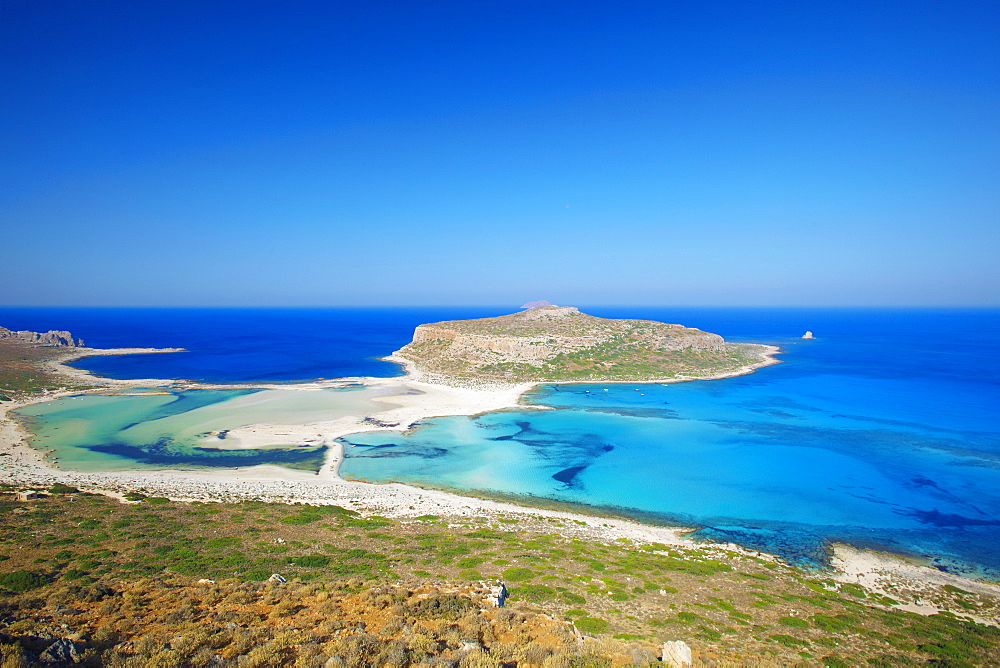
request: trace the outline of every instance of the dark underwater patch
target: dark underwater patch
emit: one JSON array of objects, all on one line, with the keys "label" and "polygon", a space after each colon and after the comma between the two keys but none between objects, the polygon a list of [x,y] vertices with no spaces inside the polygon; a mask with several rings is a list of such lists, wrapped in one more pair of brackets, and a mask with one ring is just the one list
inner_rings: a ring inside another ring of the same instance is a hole
[{"label": "dark underwater patch", "polygon": [[258,450],[221,450],[195,447],[187,448],[179,447],[167,438],[155,443],[138,446],[121,443],[79,446],[92,451],[132,460],[142,464],[174,466],[196,466],[230,468],[269,464],[318,471],[324,463],[326,446],[312,446]]},{"label": "dark underwater patch", "polygon": [[578,488],[576,479],[579,474],[587,468],[587,466],[576,466],[564,469],[552,475],[551,477],[556,480],[565,484],[571,488]]},{"label": "dark underwater patch", "polygon": [[708,539],[715,541],[735,543],[744,547],[778,555],[793,564],[804,567],[817,568],[826,565],[829,559],[829,549],[826,537],[803,528],[786,526],[750,526],[744,527],[728,525],[730,526],[708,526],[691,532],[690,537]]},{"label": "dark underwater patch", "polygon": [[147,422],[158,419],[172,416],[191,411],[237,397],[256,393],[262,391],[258,389],[234,390],[188,390],[173,394],[173,400],[157,407],[142,417],[140,422]]},{"label": "dark underwater patch", "polygon": [[983,526],[1000,526],[1000,521],[994,519],[988,520],[974,519],[951,513],[943,513],[937,510],[926,511],[918,510],[910,510],[912,511],[900,512],[901,515],[912,517],[922,523],[941,528],[959,528]]},{"label": "dark underwater patch", "polygon": [[[969,458],[964,461],[953,462],[957,465],[970,464],[992,468],[1000,468],[1000,443],[994,434],[982,432],[953,432],[957,438],[938,438],[906,432],[877,429],[843,429],[794,425],[771,422],[761,422],[730,420],[706,420],[711,424],[734,431],[742,435],[777,441],[777,445],[793,444],[797,447],[817,447],[868,461],[867,453],[874,452],[882,454],[885,461],[891,462],[896,458],[899,448],[921,449],[946,453],[957,458]],[[982,450],[969,447],[969,445],[982,446]]]},{"label": "dark underwater patch", "polygon": [[446,456],[450,451],[445,448],[415,444],[398,443],[394,442],[374,444],[360,443],[341,438],[339,441],[353,449],[345,452],[345,458],[392,458],[415,457],[423,459],[433,459]]},{"label": "dark underwater patch", "polygon": [[749,411],[769,417],[780,419],[802,419],[800,416],[777,409],[750,408]]},{"label": "dark underwater patch", "polygon": [[587,408],[582,410],[589,413],[597,413],[617,415],[628,417],[650,418],[671,419],[681,419],[680,414],[676,411],[672,409],[650,408],[636,407],[634,408],[626,407],[620,408]]},{"label": "dark underwater patch", "polygon": [[516,440],[526,442],[525,439],[531,436],[547,436],[547,433],[534,428],[529,421],[516,421],[515,424],[519,430],[513,434],[496,437],[490,437],[489,440],[499,441]]}]

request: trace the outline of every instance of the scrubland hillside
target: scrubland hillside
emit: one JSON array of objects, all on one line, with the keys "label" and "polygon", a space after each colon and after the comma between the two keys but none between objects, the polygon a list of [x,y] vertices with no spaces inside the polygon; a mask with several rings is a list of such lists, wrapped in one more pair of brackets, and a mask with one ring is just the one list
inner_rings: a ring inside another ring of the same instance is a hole
[{"label": "scrubland hillside", "polygon": [[[9,491],[0,505],[0,666],[57,665],[124,666],[513,666],[577,667],[651,663],[665,640],[685,640],[694,650],[695,666],[996,665],[1000,662],[1000,630],[962,619],[963,615],[997,616],[997,601],[950,586],[926,596],[948,611],[928,618],[891,608],[895,601],[808,571],[714,546],[683,548],[621,540],[608,543],[581,537],[573,520],[552,518],[506,520],[502,517],[389,519],[363,516],[340,508],[258,503],[180,503],[135,494],[131,503],[60,487],[40,500],[17,501]],[[512,597],[500,610],[485,600],[484,584],[503,578]]]}]

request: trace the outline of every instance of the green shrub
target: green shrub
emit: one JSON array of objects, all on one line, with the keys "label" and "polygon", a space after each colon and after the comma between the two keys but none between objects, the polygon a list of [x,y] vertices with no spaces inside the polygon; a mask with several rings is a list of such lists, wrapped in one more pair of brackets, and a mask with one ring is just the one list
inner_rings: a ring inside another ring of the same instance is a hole
[{"label": "green shrub", "polygon": [[586,603],[586,599],[582,596],[571,592],[563,592],[559,595],[563,602],[569,605],[581,605]]},{"label": "green shrub", "polygon": [[458,595],[446,594],[420,600],[407,606],[412,616],[420,618],[439,618],[456,619],[466,614],[476,607],[471,600]]},{"label": "green shrub", "polygon": [[482,528],[466,534],[467,537],[474,538],[481,538],[499,540],[505,540],[514,536],[512,532],[497,531],[486,528]]},{"label": "green shrub", "polygon": [[964,595],[973,595],[973,593],[962,589],[952,585],[948,584],[943,586],[944,590],[950,593]]},{"label": "green shrub", "polygon": [[201,544],[205,549],[212,550],[217,550],[241,544],[241,539],[234,537],[217,537],[206,540]]},{"label": "green shrub", "polygon": [[815,627],[828,632],[837,633],[850,629],[856,620],[852,617],[848,615],[842,615],[830,616],[819,613],[809,617]]},{"label": "green shrub", "polygon": [[867,597],[864,588],[859,585],[851,583],[844,583],[839,586],[841,591],[851,596],[863,599]]},{"label": "green shrub", "polygon": [[476,581],[484,579],[482,575],[479,571],[472,569],[466,569],[459,572],[459,577],[471,581]]},{"label": "green shrub", "polygon": [[341,517],[344,527],[365,528],[379,528],[392,525],[391,521],[384,517],[377,516],[373,516],[366,518],[360,518],[348,516]]},{"label": "green shrub", "polygon": [[537,585],[525,584],[512,589],[512,596],[515,600],[520,599],[536,602],[540,602],[546,600],[554,598],[557,593],[554,589],[545,585]]},{"label": "green shrub", "polygon": [[472,551],[468,545],[452,545],[454,546],[442,548],[440,551],[440,555],[445,556],[458,556],[468,554]]},{"label": "green shrub", "polygon": [[331,561],[331,557],[324,555],[313,554],[311,555],[307,555],[292,557],[291,562],[297,566],[307,568],[322,568],[328,566]]},{"label": "green shrub", "polygon": [[798,628],[809,628],[809,623],[805,620],[798,618],[785,616],[787,617],[782,617],[778,620],[780,624],[791,627]]},{"label": "green shrub", "polygon": [[575,620],[574,625],[577,629],[584,633],[588,633],[599,634],[605,632],[609,623],[602,619],[587,617],[583,617]]},{"label": "green shrub", "polygon": [[62,578],[68,580],[78,579],[89,575],[89,571],[78,569],[68,569],[62,572]]},{"label": "green shrub", "polygon": [[254,581],[262,581],[267,579],[271,575],[272,571],[267,569],[254,569],[249,571],[248,571],[239,576],[239,579],[245,582]]},{"label": "green shrub", "polygon": [[768,637],[768,639],[789,648],[795,648],[809,645],[808,641],[798,639],[788,635],[782,634],[776,634]]},{"label": "green shrub", "polygon": [[503,571],[503,576],[505,581],[514,582],[519,582],[529,580],[535,577],[536,573],[530,569],[522,568],[510,568]]},{"label": "green shrub", "polygon": [[50,487],[48,491],[53,494],[66,494],[79,493],[80,490],[78,488],[60,483],[56,482]]},{"label": "green shrub", "polygon": [[49,579],[47,576],[27,571],[20,570],[12,573],[0,575],[0,586],[17,593],[22,593],[42,586],[48,583]]},{"label": "green shrub", "polygon": [[688,624],[693,623],[699,621],[706,621],[704,617],[691,612],[683,611],[676,614],[676,618],[679,622]]}]

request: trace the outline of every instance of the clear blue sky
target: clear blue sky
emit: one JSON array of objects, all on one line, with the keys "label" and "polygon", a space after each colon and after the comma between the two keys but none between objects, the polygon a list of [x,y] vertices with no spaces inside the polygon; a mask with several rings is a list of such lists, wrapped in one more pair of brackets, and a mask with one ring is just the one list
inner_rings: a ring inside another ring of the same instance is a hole
[{"label": "clear blue sky", "polygon": [[337,2],[0,0],[0,227],[0,305],[289,305],[516,304],[536,298],[572,304],[749,305],[1000,305],[1000,3],[988,1],[813,2]]}]

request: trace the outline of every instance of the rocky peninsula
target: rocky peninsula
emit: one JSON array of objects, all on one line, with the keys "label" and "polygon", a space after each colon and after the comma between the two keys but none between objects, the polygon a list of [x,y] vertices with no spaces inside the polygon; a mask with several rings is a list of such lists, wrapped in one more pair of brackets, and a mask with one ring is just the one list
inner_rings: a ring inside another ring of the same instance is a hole
[{"label": "rocky peninsula", "polygon": [[126,381],[97,377],[84,370],[66,366],[68,362],[85,357],[136,354],[185,352],[184,348],[128,348],[100,349],[87,347],[82,339],[75,337],[68,331],[51,330],[47,332],[15,331],[0,326],[0,402],[16,401],[29,403],[47,398],[54,393],[108,388],[112,386],[127,387],[139,387],[170,384],[174,381],[150,379]]},{"label": "rocky peninsula", "polygon": [[428,381],[452,384],[491,382],[499,383],[616,381],[621,382],[652,381],[658,382],[722,377],[747,373],[756,368],[776,363],[777,348],[752,344],[728,343],[719,335],[680,325],[647,320],[602,318],[583,313],[577,307],[545,305],[531,307],[518,313],[496,317],[422,324],[416,328],[412,342],[395,353],[391,359],[407,362]]}]

